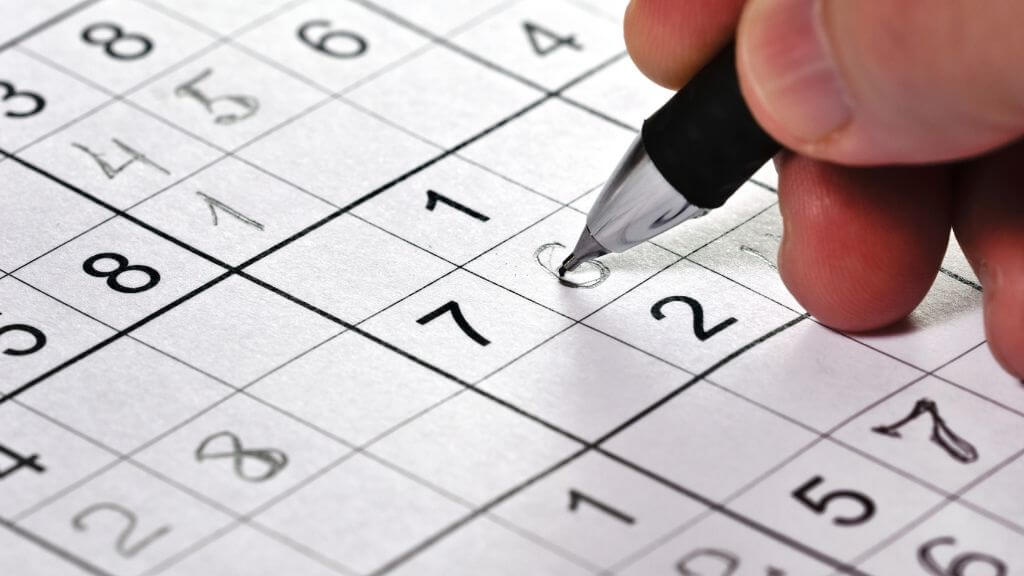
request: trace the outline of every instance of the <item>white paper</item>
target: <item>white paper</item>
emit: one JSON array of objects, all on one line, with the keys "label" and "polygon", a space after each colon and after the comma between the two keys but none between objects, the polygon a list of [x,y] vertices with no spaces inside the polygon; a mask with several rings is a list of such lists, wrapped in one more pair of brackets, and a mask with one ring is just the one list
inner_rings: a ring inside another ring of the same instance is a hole
[{"label": "white paper", "polygon": [[81,575],[611,575],[638,576],[1015,575],[1024,572],[1024,389],[993,360],[984,340],[981,290],[963,254],[953,242],[932,292],[906,323],[878,333],[842,335],[809,318],[779,279],[775,259],[783,228],[775,192],[779,178],[769,163],[722,209],[559,281],[554,270],[575,241],[601,185],[642,122],[670,94],[644,80],[624,52],[621,29],[624,0],[257,0],[128,0],[0,2],[0,42],[43,25],[0,53],[0,80],[12,86],[0,109],[0,168],[0,575]]}]

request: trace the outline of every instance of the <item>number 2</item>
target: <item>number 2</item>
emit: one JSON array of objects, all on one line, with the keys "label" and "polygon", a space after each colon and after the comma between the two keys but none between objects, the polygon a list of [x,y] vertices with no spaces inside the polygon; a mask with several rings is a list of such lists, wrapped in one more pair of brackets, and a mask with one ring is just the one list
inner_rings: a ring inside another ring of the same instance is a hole
[{"label": "number 2", "polygon": [[850,490],[844,490],[829,492],[816,501],[809,493],[819,485],[824,482],[824,478],[816,475],[794,491],[792,496],[812,510],[819,514],[824,514],[832,502],[845,499],[855,502],[863,509],[857,516],[838,516],[833,518],[833,523],[840,526],[855,526],[865,523],[871,519],[875,512],[875,504],[870,498],[861,493]]},{"label": "number 2", "polygon": [[694,335],[702,342],[709,339],[738,321],[736,318],[731,317],[714,326],[709,329],[705,329],[704,324],[704,311],[702,305],[695,299],[685,296],[670,296],[659,301],[651,308],[651,316],[657,320],[663,320],[666,316],[662,309],[667,305],[674,302],[681,302],[686,304],[691,308],[693,315],[693,327]]},{"label": "number 2", "polygon": [[86,518],[103,512],[124,518],[124,527],[116,539],[115,548],[120,555],[126,558],[132,558],[155,541],[170,532],[170,526],[161,526],[149,534],[140,538],[136,543],[130,544],[129,542],[137,525],[137,517],[133,512],[120,505],[113,503],[99,503],[88,507],[74,516],[71,522],[74,529],[81,532],[88,529]]}]

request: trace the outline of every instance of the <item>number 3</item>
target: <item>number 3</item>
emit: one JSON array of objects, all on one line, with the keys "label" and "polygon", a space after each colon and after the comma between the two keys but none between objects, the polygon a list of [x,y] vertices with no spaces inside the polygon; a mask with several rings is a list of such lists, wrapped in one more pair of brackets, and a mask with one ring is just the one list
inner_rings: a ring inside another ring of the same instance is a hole
[{"label": "number 3", "polygon": [[834,491],[826,494],[820,500],[814,500],[809,493],[820,484],[824,482],[824,478],[820,476],[815,476],[793,492],[791,496],[819,514],[824,514],[831,503],[837,500],[847,499],[856,502],[862,509],[861,514],[854,516],[838,516],[833,519],[833,523],[840,526],[853,526],[862,524],[870,520],[875,512],[875,504],[870,498],[863,494],[849,490]]},{"label": "number 3", "polygon": [[19,91],[10,83],[6,81],[0,80],[0,102],[11,101],[21,99],[30,100],[33,104],[32,108],[24,111],[5,111],[4,116],[14,118],[24,118],[33,116],[43,111],[46,105],[46,100],[41,96],[35,93],[26,91]]}]

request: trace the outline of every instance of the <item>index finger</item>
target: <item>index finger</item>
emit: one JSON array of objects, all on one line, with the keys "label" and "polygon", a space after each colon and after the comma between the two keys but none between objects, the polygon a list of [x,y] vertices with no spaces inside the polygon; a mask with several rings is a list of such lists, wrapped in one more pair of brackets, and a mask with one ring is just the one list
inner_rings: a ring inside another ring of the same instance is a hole
[{"label": "index finger", "polygon": [[734,37],[745,0],[632,0],[627,9],[625,19],[625,40],[631,56],[642,72],[654,81],[668,88],[679,89]]}]

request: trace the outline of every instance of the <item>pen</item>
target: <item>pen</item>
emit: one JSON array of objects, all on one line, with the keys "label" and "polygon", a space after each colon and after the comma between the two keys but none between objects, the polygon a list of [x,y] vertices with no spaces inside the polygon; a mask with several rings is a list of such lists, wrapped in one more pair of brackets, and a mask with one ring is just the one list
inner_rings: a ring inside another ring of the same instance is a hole
[{"label": "pen", "polygon": [[725,48],[660,109],[650,117],[607,182],[588,215],[586,225],[576,246],[560,267],[559,274],[563,276],[585,262],[607,254],[623,252],[687,220],[701,216],[720,206],[761,166],[780,150],[780,146],[756,122],[742,97],[735,62],[735,47],[731,44]]}]

